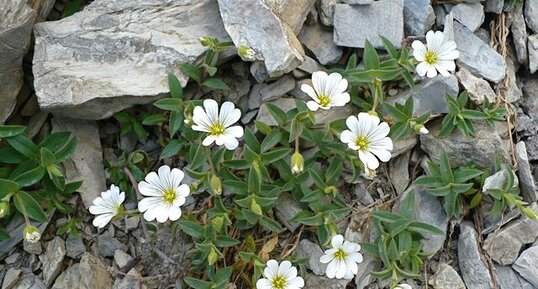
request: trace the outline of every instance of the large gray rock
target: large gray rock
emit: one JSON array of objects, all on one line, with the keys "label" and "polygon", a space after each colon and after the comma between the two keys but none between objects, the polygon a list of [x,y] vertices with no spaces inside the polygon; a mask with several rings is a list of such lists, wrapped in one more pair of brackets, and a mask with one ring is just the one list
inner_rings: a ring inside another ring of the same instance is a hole
[{"label": "large gray rock", "polygon": [[485,16],[483,6],[479,3],[460,3],[454,7],[451,11],[452,15],[453,15],[454,19],[458,21],[465,26],[470,30],[474,32],[481,26],[484,21]]},{"label": "large gray rock", "polygon": [[431,285],[436,289],[466,289],[465,285],[460,277],[456,271],[449,265],[445,263],[438,264],[437,270],[430,281],[430,285]]},{"label": "large gray rock", "polygon": [[23,82],[22,60],[30,43],[30,37],[35,16],[35,12],[31,8],[26,5],[27,0],[4,0],[0,7],[0,104],[0,125],[8,118],[16,104],[16,99]]},{"label": "large gray rock", "polygon": [[[492,259],[496,262],[502,265],[510,265],[516,260],[522,247],[528,244],[535,242],[538,237],[538,221],[530,219],[523,215],[521,218],[511,223],[497,232],[490,233],[484,242],[483,249],[487,251]],[[538,206],[535,202],[531,207],[532,209],[537,210]]]},{"label": "large gray rock", "polygon": [[467,91],[469,94],[469,98],[476,104],[480,105],[484,102],[484,98],[488,98],[489,103],[494,103],[496,98],[496,94],[495,93],[487,81],[481,78],[475,76],[466,69],[462,67],[456,74],[459,81]]},{"label": "large gray rock", "polygon": [[41,279],[35,275],[31,273],[24,273],[20,278],[17,283],[13,285],[14,286],[9,289],[46,289],[47,287]]},{"label": "large gray rock", "polygon": [[494,288],[492,279],[486,263],[480,252],[480,248],[478,246],[478,236],[471,222],[463,222],[460,227],[460,233],[458,243],[458,260],[461,272],[467,288],[470,289],[490,289]]},{"label": "large gray rock", "polygon": [[293,32],[297,35],[301,30],[309,12],[313,9],[314,4],[317,0],[305,0],[301,1],[291,0],[261,0],[266,4],[279,16],[282,21],[289,25]]},{"label": "large gray rock", "polygon": [[393,97],[388,99],[387,101],[392,104],[397,103],[403,104],[409,97],[413,97],[414,101],[414,113],[419,115],[429,111],[433,114],[448,113],[448,106],[445,99],[445,94],[448,94],[454,97],[458,95],[459,89],[457,78],[453,75],[446,76],[448,77],[439,76],[432,78],[425,79],[418,84],[413,88],[402,92]]},{"label": "large gray rock", "polygon": [[522,252],[518,259],[514,262],[513,269],[517,271],[526,281],[530,282],[533,286],[538,287],[538,246],[534,246]]},{"label": "large gray rock", "polygon": [[443,138],[437,136],[440,130],[441,124],[440,120],[432,121],[428,128],[431,132],[426,135],[420,135],[421,148],[432,158],[437,158],[444,151],[446,151],[453,167],[457,167],[471,163],[473,163],[479,168],[491,171],[495,171],[495,160],[497,157],[501,164],[510,164],[509,141],[502,139],[496,129],[483,122],[479,121],[473,122],[476,133],[475,137],[465,137],[456,129],[449,135]]},{"label": "large gray rock", "polygon": [[112,288],[113,281],[104,264],[97,258],[86,252],[82,257],[80,263],[75,264],[70,267],[59,276],[51,289],[97,289]]},{"label": "large gray rock", "polygon": [[521,141],[516,144],[515,149],[515,154],[518,166],[518,175],[520,182],[520,186],[522,195],[525,200],[529,202],[534,202],[538,200],[538,193],[531,170],[530,166],[526,147],[525,142]]},{"label": "large gray rock", "polygon": [[464,67],[474,74],[496,83],[502,80],[505,75],[506,63],[503,57],[466,27],[461,24],[457,21],[453,21],[454,36],[454,40],[457,44],[460,55],[457,60],[457,64],[462,67]]},{"label": "large gray rock", "polygon": [[301,31],[298,37],[302,44],[306,46],[316,57],[320,63],[324,65],[336,63],[341,58],[343,53],[343,49],[337,46],[333,41],[333,33],[329,28],[324,27],[321,23],[317,22],[312,25],[305,25]]},{"label": "large gray rock", "polygon": [[218,0],[220,10],[223,22],[226,29],[233,41],[237,46],[246,45],[253,49],[256,53],[256,57],[264,61],[269,75],[273,77],[280,76],[293,70],[304,61],[304,51],[293,30],[287,23],[283,22],[275,12],[260,0]]},{"label": "large gray rock", "polygon": [[500,94],[505,96],[507,101],[511,103],[514,103],[519,101],[523,95],[522,91],[518,83],[518,79],[515,72],[519,69],[519,64],[509,56],[506,60],[507,67],[506,68],[506,77],[505,75],[506,86],[502,83],[497,83],[496,86],[500,91]]},{"label": "large gray rock", "polygon": [[430,4],[430,0],[404,0],[404,9],[405,29],[406,35],[423,36],[426,32],[430,30],[435,21],[435,14],[433,8]]},{"label": "large gray rock", "polygon": [[334,9],[336,5],[338,2],[338,0],[320,0],[319,5],[319,16],[322,23],[327,26],[331,26],[333,25],[334,17]]},{"label": "large gray rock", "polygon": [[529,69],[531,74],[537,71],[538,69],[538,34],[535,34],[528,37],[528,49]]},{"label": "large gray rock", "polygon": [[534,287],[524,279],[516,272],[509,266],[497,266],[495,271],[496,275],[496,279],[498,283],[498,287],[496,288],[503,289],[534,289]]},{"label": "large gray rock", "polygon": [[305,288],[312,289],[345,289],[347,285],[352,280],[344,279],[330,279],[325,276],[319,276],[309,273],[308,272],[305,278]]},{"label": "large gray rock", "polygon": [[536,33],[538,33],[538,0],[528,0],[526,1],[525,2],[525,7],[524,11],[525,19],[527,23],[527,26],[531,29]]},{"label": "large gray rock", "polygon": [[392,42],[396,47],[400,48],[404,35],[403,9],[404,5],[403,0],[381,0],[375,2],[370,5],[358,5],[336,4],[334,14],[334,40],[337,45],[341,46],[356,47],[363,48],[366,40],[370,41],[372,45],[379,48],[383,47],[381,40],[379,36],[383,36]]},{"label": "large gray rock", "polygon": [[60,21],[38,23],[35,28],[36,44],[33,65],[36,93],[41,108],[71,117],[85,119],[99,119],[108,117],[115,113],[133,105],[149,103],[169,92],[169,88],[166,79],[167,73],[176,73],[184,86],[187,78],[179,69],[178,64],[194,62],[206,49],[198,41],[199,37],[207,36],[225,40],[230,39],[223,27],[216,0],[143,0],[134,2],[129,0],[97,0],[86,6],[84,10]]},{"label": "large gray rock", "polygon": [[62,263],[66,254],[65,241],[59,237],[55,237],[54,239],[47,244],[46,252],[41,259],[43,265],[42,269],[44,281],[47,286],[50,286],[58,275],[62,267]]},{"label": "large gray rock", "polygon": [[522,5],[517,5],[509,14],[511,21],[510,30],[512,34],[512,40],[514,44],[516,52],[517,59],[520,64],[526,65],[528,62],[527,41],[528,35],[523,14]]},{"label": "large gray rock", "polygon": [[138,289],[147,288],[143,285],[142,281],[142,277],[138,271],[134,268],[133,268],[121,279],[119,278],[115,280],[114,284],[112,288],[113,289]]},{"label": "large gray rock", "polygon": [[95,121],[85,120],[76,120],[55,116],[52,120],[52,128],[53,132],[60,132],[67,131],[73,133],[77,139],[77,145],[74,152],[70,158],[63,163],[65,169],[66,181],[71,182],[83,180],[83,183],[78,191],[86,208],[92,205],[93,201],[96,197],[100,196],[101,192],[106,191],[106,178],[103,163],[101,145],[99,135],[99,129]]}]

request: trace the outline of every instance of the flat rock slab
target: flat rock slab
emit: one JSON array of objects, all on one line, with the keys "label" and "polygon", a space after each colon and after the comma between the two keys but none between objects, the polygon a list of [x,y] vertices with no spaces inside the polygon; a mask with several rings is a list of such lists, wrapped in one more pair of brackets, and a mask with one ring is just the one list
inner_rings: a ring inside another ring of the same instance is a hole
[{"label": "flat rock slab", "polygon": [[403,17],[404,4],[404,0],[380,0],[368,5],[359,5],[337,4],[334,9],[334,40],[337,45],[342,46],[364,48],[365,41],[368,40],[377,48],[382,48],[383,46],[379,35],[383,36],[391,41],[397,48],[401,47],[401,43],[404,36],[404,15]]},{"label": "flat rock slab", "polygon": [[256,53],[256,58],[264,61],[269,75],[272,77],[278,77],[293,70],[304,61],[304,51],[293,30],[288,24],[281,20],[279,16],[267,5],[261,0],[218,0],[221,15],[226,29],[236,46],[246,45],[253,49]]},{"label": "flat rock slab", "polygon": [[22,60],[30,42],[30,37],[35,16],[35,12],[31,8],[26,5],[27,0],[3,0],[0,6],[0,104],[0,124],[4,123],[11,113],[16,103],[16,98],[23,82]]},{"label": "flat rock slab", "polygon": [[179,71],[178,64],[194,62],[206,49],[197,40],[203,36],[215,37],[221,40],[229,40],[221,20],[216,0],[142,0],[138,1],[124,0],[111,1],[107,0],[98,0],[93,2],[82,11],[59,21],[39,23],[35,27],[36,44],[33,65],[36,93],[41,108],[74,118],[87,119],[99,119],[108,117],[117,112],[134,105],[148,103],[169,92],[166,77],[167,73],[174,73],[180,77],[182,84],[186,84],[187,77]]},{"label": "flat rock slab", "polygon": [[431,28],[435,21],[435,15],[433,7],[430,4],[430,0],[404,0],[404,7],[405,31],[407,35],[422,36]]},{"label": "flat rock slab", "polygon": [[465,284],[468,289],[490,289],[494,288],[489,270],[479,250],[478,243],[478,237],[477,233],[473,227],[472,223],[467,222],[463,222],[460,227],[460,233],[458,243],[458,260]]}]

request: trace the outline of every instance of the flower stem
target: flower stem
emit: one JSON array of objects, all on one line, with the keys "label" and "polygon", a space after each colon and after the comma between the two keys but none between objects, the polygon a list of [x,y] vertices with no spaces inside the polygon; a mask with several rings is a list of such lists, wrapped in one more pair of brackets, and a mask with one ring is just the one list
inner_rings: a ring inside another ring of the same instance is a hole
[{"label": "flower stem", "polygon": [[212,174],[215,175],[216,175],[216,170],[214,165],[213,162],[211,154],[209,147],[205,147],[205,151],[207,156],[208,162],[210,166]]}]

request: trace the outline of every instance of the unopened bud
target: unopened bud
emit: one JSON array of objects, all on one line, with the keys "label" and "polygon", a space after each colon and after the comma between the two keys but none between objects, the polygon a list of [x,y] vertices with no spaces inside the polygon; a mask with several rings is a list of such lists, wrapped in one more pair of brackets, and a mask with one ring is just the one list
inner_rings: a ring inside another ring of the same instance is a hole
[{"label": "unopened bud", "polygon": [[23,236],[26,241],[33,244],[38,242],[39,241],[41,237],[41,233],[40,233],[38,228],[32,225],[27,225],[24,230],[23,232]]},{"label": "unopened bud", "polygon": [[0,218],[2,218],[8,215],[10,210],[10,206],[9,205],[7,202],[0,202]]},{"label": "unopened bud", "polygon": [[212,175],[210,181],[210,185],[212,190],[215,195],[221,195],[222,193],[222,187],[221,180],[217,175],[213,174]]},{"label": "unopened bud", "polygon": [[364,177],[367,179],[373,179],[376,175],[376,171],[371,169],[366,166],[364,166]]},{"label": "unopened bud", "polygon": [[212,247],[208,255],[208,263],[211,267],[213,265],[217,262],[218,258],[218,255]]},{"label": "unopened bud", "polygon": [[216,216],[212,221],[212,226],[215,231],[220,231],[223,225],[224,221],[223,217],[221,216]]},{"label": "unopened bud", "polygon": [[199,40],[202,45],[206,47],[212,45],[212,39],[208,37],[200,37]]},{"label": "unopened bud", "polygon": [[338,194],[338,189],[334,186],[328,186],[324,188],[324,193],[328,195],[331,195],[336,196],[337,192]]},{"label": "unopened bud", "polygon": [[250,61],[255,60],[255,51],[248,46],[246,45],[240,45],[242,46],[238,47],[238,55],[245,61]]},{"label": "unopened bud", "polygon": [[252,199],[250,208],[252,212],[253,212],[258,215],[263,215],[262,209],[260,205],[257,203],[255,199]]},{"label": "unopened bud", "polygon": [[291,160],[291,169],[292,173],[297,175],[298,174],[302,173],[304,170],[304,159],[302,155],[297,151],[292,155]]},{"label": "unopened bud", "polygon": [[415,132],[422,134],[428,134],[429,132],[429,130],[425,128],[426,127],[422,124],[417,124],[412,128],[416,131]]},{"label": "unopened bud", "polygon": [[522,207],[522,212],[529,218],[535,220],[537,220],[538,219],[538,215],[537,214],[533,209],[528,207],[524,207],[523,209]]}]

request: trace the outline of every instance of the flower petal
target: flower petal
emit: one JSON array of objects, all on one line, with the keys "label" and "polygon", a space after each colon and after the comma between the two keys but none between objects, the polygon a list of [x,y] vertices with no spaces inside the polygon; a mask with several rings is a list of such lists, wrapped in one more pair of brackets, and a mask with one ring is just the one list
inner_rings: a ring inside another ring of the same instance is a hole
[{"label": "flower petal", "polygon": [[413,55],[416,60],[420,62],[424,61],[425,59],[425,55],[427,51],[427,49],[425,45],[420,41],[419,40],[415,40],[412,44],[413,51]]},{"label": "flower petal", "polygon": [[305,93],[316,102],[319,102],[319,98],[318,98],[316,93],[313,87],[307,84],[302,84],[301,86],[301,90]]},{"label": "flower petal", "polygon": [[306,104],[309,109],[309,110],[313,111],[317,111],[319,107],[320,107],[318,103],[314,101],[308,101]]},{"label": "flower petal", "polygon": [[211,99],[206,99],[203,101],[203,105],[208,118],[210,122],[210,124],[214,124],[218,122],[219,111],[218,104],[215,100]]},{"label": "flower petal", "polygon": [[344,237],[342,235],[338,234],[338,235],[333,236],[331,240],[331,244],[333,248],[340,248],[342,245],[344,241]]},{"label": "flower petal", "polygon": [[429,68],[429,64],[425,62],[420,62],[416,67],[416,71],[419,76],[425,76]]},{"label": "flower petal", "polygon": [[235,106],[232,102],[226,101],[228,102],[223,103],[220,110],[219,119],[225,127],[228,127],[234,124],[239,120],[241,116],[241,112],[239,109],[235,108]]},{"label": "flower petal", "polygon": [[379,166],[379,162],[375,156],[371,153],[368,151],[359,151],[359,158],[363,163],[365,166],[372,170],[374,170],[378,168]]},{"label": "flower petal", "polygon": [[326,72],[322,71],[317,71],[312,74],[312,82],[314,89],[318,95],[324,92],[327,79],[328,76]]}]

